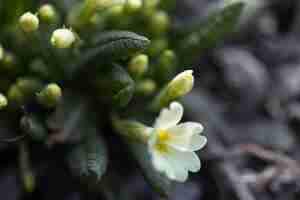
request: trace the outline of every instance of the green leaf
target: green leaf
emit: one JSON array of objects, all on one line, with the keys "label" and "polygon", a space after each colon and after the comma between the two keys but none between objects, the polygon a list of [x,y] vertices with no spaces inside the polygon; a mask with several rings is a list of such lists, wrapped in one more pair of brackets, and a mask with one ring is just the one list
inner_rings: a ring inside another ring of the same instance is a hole
[{"label": "green leaf", "polygon": [[82,143],[75,145],[67,157],[68,163],[71,170],[72,174],[80,179],[84,183],[89,187],[93,187],[99,183],[101,176],[106,172],[108,161],[107,149],[102,137],[97,136],[97,132],[95,128],[91,126],[87,126],[81,129],[86,135]]},{"label": "green leaf", "polygon": [[102,71],[97,74],[99,74],[95,83],[100,100],[113,105],[123,107],[127,105],[130,101],[131,100],[135,90],[135,84],[133,80],[127,72],[120,66],[116,64],[115,63],[112,67],[107,70]]},{"label": "green leaf", "polygon": [[113,60],[117,60],[121,58],[129,56],[138,52],[142,51],[147,48],[150,44],[150,40],[145,37],[132,32],[124,31],[108,31],[110,32],[105,32],[101,34],[96,38],[92,39],[89,46],[84,50],[78,61],[75,62],[75,65],[70,67],[74,70],[76,70],[80,68],[89,62],[93,59],[97,57],[100,63],[101,62],[109,61]]},{"label": "green leaf", "polygon": [[170,193],[173,187],[174,183],[165,176],[154,169],[153,165],[152,165],[149,153],[147,147],[147,145],[140,143],[131,141],[127,141],[130,150],[137,161],[147,182],[152,186],[152,188],[162,196],[167,197]]},{"label": "green leaf", "polygon": [[238,3],[233,3],[227,6],[220,11],[217,11],[210,15],[207,20],[199,25],[194,25],[189,29],[185,29],[185,33],[189,31],[189,33],[180,44],[179,49],[180,47],[182,52],[189,60],[193,56],[197,56],[202,51],[215,46],[219,41],[224,39],[227,35],[233,32],[244,7],[244,3],[240,2],[236,2]]}]

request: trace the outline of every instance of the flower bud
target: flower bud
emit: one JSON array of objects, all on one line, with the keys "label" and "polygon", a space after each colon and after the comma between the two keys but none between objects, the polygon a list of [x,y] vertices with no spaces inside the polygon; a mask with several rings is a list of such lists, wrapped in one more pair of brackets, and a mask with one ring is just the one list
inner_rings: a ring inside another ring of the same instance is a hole
[{"label": "flower bud", "polygon": [[19,23],[22,30],[26,32],[32,32],[37,30],[39,26],[39,20],[37,16],[29,12],[26,12],[26,13],[22,15],[19,19]]},{"label": "flower bud", "polygon": [[129,73],[134,77],[137,78],[141,77],[144,73],[148,70],[149,60],[148,56],[144,54],[140,54],[132,58],[128,66]]},{"label": "flower bud", "polygon": [[148,96],[154,93],[157,88],[157,84],[152,80],[151,79],[148,79],[144,80],[138,83],[137,88],[137,92],[142,95]]},{"label": "flower bud", "polygon": [[61,99],[62,95],[62,91],[60,87],[56,84],[54,83],[50,83],[52,84],[48,84],[42,91],[37,94],[37,99],[40,104],[44,106],[49,108],[53,107],[57,105]]},{"label": "flower bud", "polygon": [[7,99],[4,95],[0,93],[0,110],[6,107],[8,103]]},{"label": "flower bud", "polygon": [[12,85],[9,89],[7,95],[8,98],[10,102],[13,102],[15,104],[20,105],[24,104],[25,100],[24,94],[21,92],[20,88],[16,85]]},{"label": "flower bud", "polygon": [[58,16],[57,15],[56,9],[50,4],[46,4],[42,6],[41,6],[38,12],[39,17],[41,20],[42,21],[46,23],[52,23],[56,21]]},{"label": "flower bud", "polygon": [[9,72],[14,71],[16,70],[15,65],[16,67],[16,60],[15,55],[11,54],[13,53],[8,52],[4,52],[3,55],[2,59],[0,59],[2,64],[2,69],[4,69],[4,70]]},{"label": "flower bud", "polygon": [[162,51],[168,47],[168,44],[167,39],[163,38],[158,38],[160,39],[156,39],[151,42],[150,46],[147,51],[150,56],[155,56],[159,55]]},{"label": "flower bud", "polygon": [[40,90],[41,86],[40,80],[39,82],[38,80],[31,78],[19,78],[14,85],[13,83],[8,90],[8,92],[7,96],[9,101],[18,105],[23,105],[27,103],[36,93],[36,92]]},{"label": "flower bud", "polygon": [[126,12],[131,13],[135,12],[141,9],[143,4],[142,0],[127,0],[125,6],[125,8]]},{"label": "flower bud", "polygon": [[160,34],[165,33],[168,29],[170,25],[170,21],[169,17],[167,13],[163,11],[157,11],[159,12],[155,12],[151,17],[150,15],[150,30],[154,32],[156,34]]},{"label": "flower bud", "polygon": [[191,70],[187,70],[177,75],[160,93],[154,100],[153,104],[153,108],[156,110],[162,109],[160,108],[165,107],[171,102],[177,99],[182,97],[192,90],[194,83],[193,71]]},{"label": "flower bud", "polygon": [[4,56],[4,50],[2,46],[0,44],[0,60],[2,60]]},{"label": "flower bud", "polygon": [[71,30],[64,28],[60,29],[55,30],[52,34],[51,41],[51,43],[52,45],[57,48],[70,48],[75,41],[76,41],[76,37],[74,33]]},{"label": "flower bud", "polygon": [[157,80],[161,83],[163,83],[168,80],[170,79],[170,77],[173,73],[176,68],[176,56],[174,51],[167,49],[162,52],[159,57],[157,67],[155,70],[155,74],[156,80]]},{"label": "flower bud", "polygon": [[86,0],[86,4],[89,9],[94,10],[107,8],[111,6],[114,2],[113,0]]}]

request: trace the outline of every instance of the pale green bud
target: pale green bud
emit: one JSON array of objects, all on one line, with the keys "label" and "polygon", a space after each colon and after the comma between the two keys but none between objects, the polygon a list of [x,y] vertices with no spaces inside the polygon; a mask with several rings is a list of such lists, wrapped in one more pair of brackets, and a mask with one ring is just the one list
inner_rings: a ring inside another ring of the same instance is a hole
[{"label": "pale green bud", "polygon": [[168,44],[167,39],[163,38],[158,38],[160,39],[156,39],[152,41],[149,48],[148,47],[148,52],[150,56],[155,56],[159,55],[162,51],[168,47]]},{"label": "pale green bud", "polygon": [[114,1],[112,0],[86,0],[86,4],[89,9],[94,10],[107,8],[111,6],[112,4],[113,6]]},{"label": "pale green bud", "polygon": [[2,60],[4,56],[4,50],[2,46],[0,44],[0,60]]},{"label": "pale green bud", "polygon": [[139,11],[142,7],[143,3],[142,0],[127,0],[125,6],[125,10],[129,13]]},{"label": "pale green bud", "polygon": [[76,41],[76,37],[74,33],[70,30],[65,28],[60,28],[62,29],[58,29],[53,32],[51,38],[51,43],[54,47],[59,48],[70,48],[75,41]]},{"label": "pale green bud", "polygon": [[186,95],[186,94],[192,90],[194,83],[193,71],[191,70],[187,70],[177,75],[160,93],[154,100],[153,104],[153,108],[156,110],[160,110],[162,108],[167,106],[171,102]]},{"label": "pale green bud", "polygon": [[151,17],[150,15],[150,27],[152,31],[156,34],[161,34],[167,31],[170,25],[170,21],[169,17],[167,13],[163,11],[157,11],[159,12],[155,12]]},{"label": "pale green bud", "polygon": [[19,19],[19,23],[21,28],[24,32],[32,32],[37,30],[39,26],[39,20],[37,16],[29,12],[26,12],[26,13],[22,15]]},{"label": "pale green bud", "polygon": [[34,96],[37,91],[40,90],[41,86],[41,84],[38,80],[31,78],[19,78],[16,82],[16,83],[11,85],[8,91],[8,92],[7,96],[9,101],[18,105],[23,105]]},{"label": "pale green bud", "polygon": [[193,71],[191,70],[187,70],[179,74],[168,84],[167,89],[170,94],[174,97],[176,98],[181,97],[185,95],[192,90],[194,83]]},{"label": "pale green bud", "polygon": [[24,95],[20,89],[17,85],[12,85],[9,89],[7,95],[8,98],[10,102],[12,102],[16,104],[21,105],[24,103],[25,99]]},{"label": "pale green bud", "polygon": [[173,73],[176,68],[176,56],[174,51],[167,49],[162,52],[159,57],[156,70],[155,71],[155,76],[157,80],[161,83],[165,83],[168,79],[169,80],[171,75],[173,75]]},{"label": "pale green bud", "polygon": [[0,93],[0,110],[6,107],[8,103],[7,99],[4,95]]},{"label": "pale green bud", "polygon": [[37,94],[37,99],[40,104],[45,106],[46,107],[50,108],[55,106],[60,102],[62,95],[62,91],[60,87],[56,84],[54,83],[50,83],[52,84],[48,84],[42,91]]},{"label": "pale green bud", "polygon": [[56,21],[58,16],[57,17],[57,12],[55,8],[50,4],[46,4],[42,6],[41,6],[39,10],[38,11],[39,19],[40,17],[41,21],[45,22],[46,23],[52,23]]},{"label": "pale green bud", "polygon": [[148,56],[144,54],[139,54],[131,59],[129,64],[128,67],[129,72],[132,76],[136,78],[140,77],[148,70],[149,60]]},{"label": "pale green bud", "polygon": [[149,79],[146,79],[138,83],[137,88],[137,92],[140,94],[147,96],[152,94],[156,91],[157,87],[157,85],[153,80]]}]

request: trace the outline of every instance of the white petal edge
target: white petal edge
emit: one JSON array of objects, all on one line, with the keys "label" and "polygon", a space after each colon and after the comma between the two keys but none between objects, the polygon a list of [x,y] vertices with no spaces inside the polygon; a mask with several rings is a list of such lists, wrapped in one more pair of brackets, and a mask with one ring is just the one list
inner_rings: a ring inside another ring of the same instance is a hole
[{"label": "white petal edge", "polygon": [[177,165],[184,169],[185,169],[185,171],[197,172],[199,171],[201,167],[201,163],[199,158],[195,152],[185,152],[181,151],[173,150],[173,152],[170,156],[175,158],[173,159],[177,161]]},{"label": "white petal edge", "polygon": [[159,116],[156,121],[154,127],[156,129],[160,129],[165,130],[172,127],[177,125],[180,121],[183,115],[183,111],[184,111],[183,107],[180,103],[176,102],[172,102],[169,107],[170,108],[165,108],[161,111]]},{"label": "white petal edge", "polygon": [[207,141],[206,137],[199,134],[203,131],[203,127],[200,123],[188,122],[186,123],[180,124],[176,126],[169,129],[168,128],[168,132],[172,134],[172,136],[170,140],[165,143],[170,146],[172,146],[171,147],[181,151],[196,151],[204,147],[207,142]]}]

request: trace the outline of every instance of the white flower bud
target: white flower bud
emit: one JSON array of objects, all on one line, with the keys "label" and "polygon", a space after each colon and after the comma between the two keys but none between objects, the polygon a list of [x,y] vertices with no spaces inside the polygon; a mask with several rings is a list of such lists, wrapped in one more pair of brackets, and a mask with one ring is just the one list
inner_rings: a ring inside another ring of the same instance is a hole
[{"label": "white flower bud", "polygon": [[52,34],[51,41],[51,43],[52,45],[57,48],[70,48],[75,41],[76,39],[75,35],[71,30],[64,28],[60,29],[55,30]]},{"label": "white flower bud", "polygon": [[158,95],[154,100],[153,104],[153,108],[156,110],[166,106],[171,102],[186,95],[186,94],[192,90],[194,83],[193,70],[187,70],[177,75]]},{"label": "white flower bud", "polygon": [[37,30],[39,26],[39,20],[37,16],[29,12],[26,12],[26,13],[22,15],[19,19],[19,23],[23,31],[28,32],[32,32]]}]

